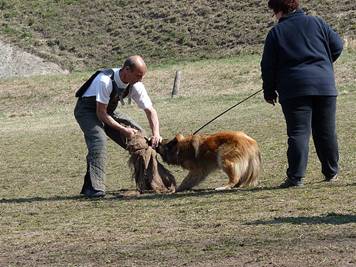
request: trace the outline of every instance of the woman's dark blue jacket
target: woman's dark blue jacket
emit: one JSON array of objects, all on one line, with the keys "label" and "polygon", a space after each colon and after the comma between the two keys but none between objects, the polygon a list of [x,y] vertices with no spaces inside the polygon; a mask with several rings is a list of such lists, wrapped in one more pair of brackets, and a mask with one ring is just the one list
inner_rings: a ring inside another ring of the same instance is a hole
[{"label": "woman's dark blue jacket", "polygon": [[338,34],[330,28],[326,22],[318,17],[306,15],[303,10],[297,10],[284,17],[280,18],[279,22],[271,29],[266,38],[261,64],[264,95],[266,99],[275,98],[277,90],[280,103],[284,100],[300,96],[314,95],[337,96],[337,91],[335,85],[335,81],[333,67],[333,62],[338,58],[342,51],[343,47],[343,43]]}]

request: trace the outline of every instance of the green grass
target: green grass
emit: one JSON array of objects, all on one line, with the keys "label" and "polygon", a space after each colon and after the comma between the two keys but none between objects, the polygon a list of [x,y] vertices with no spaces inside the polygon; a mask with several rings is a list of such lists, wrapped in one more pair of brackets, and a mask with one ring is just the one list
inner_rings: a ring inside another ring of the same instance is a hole
[{"label": "green grass", "polygon": [[[286,131],[280,106],[273,107],[262,100],[262,95],[258,95],[237,107],[201,131],[207,133],[224,129],[243,130],[257,140],[262,151],[263,169],[257,188],[237,189],[225,192],[216,192],[212,189],[226,182],[224,174],[217,172],[194,190],[170,195],[145,194],[138,196],[128,194],[136,188],[127,165],[128,153],[110,141],[106,186],[109,194],[102,200],[92,201],[79,196],[84,172],[86,150],[81,132],[72,115],[75,102],[74,91],[91,73],[75,73],[65,76],[40,76],[28,78],[1,80],[0,85],[0,163],[0,228],[0,266],[268,266],[352,266],[356,264],[355,252],[356,200],[356,142],[356,122],[354,118],[356,96],[355,65],[356,53],[345,52],[335,66],[340,94],[338,99],[337,127],[340,146],[341,180],[335,184],[323,184],[320,168],[312,142],[305,187],[300,189],[277,189],[286,171]],[[185,134],[191,133],[209,120],[261,87],[258,56],[247,55],[226,59],[189,62],[150,68],[145,81],[160,118],[162,136],[169,138],[178,132]],[[119,107],[148,129],[144,115],[134,105]],[[177,68],[183,71],[180,95],[174,98],[169,97]],[[187,171],[169,166],[178,181],[182,180]]]},{"label": "green grass", "polygon": [[[213,1],[209,0],[197,1],[180,0],[160,1],[145,1],[141,0],[127,1],[114,0],[110,1],[99,0],[85,1],[43,0],[39,1],[5,0],[0,0],[0,35],[5,39],[47,59],[60,64],[65,68],[71,70],[85,70],[120,64],[124,58],[132,54],[141,54],[150,63],[160,64],[165,62],[209,58],[213,57],[218,58],[237,55],[244,51],[256,52],[260,51],[266,35],[273,24],[272,12],[268,10],[266,2],[257,0],[241,1]],[[356,37],[355,5],[353,1],[347,0],[340,1],[330,0],[321,1],[302,1],[301,6],[307,9],[309,13],[322,16],[344,37],[354,41]]]}]

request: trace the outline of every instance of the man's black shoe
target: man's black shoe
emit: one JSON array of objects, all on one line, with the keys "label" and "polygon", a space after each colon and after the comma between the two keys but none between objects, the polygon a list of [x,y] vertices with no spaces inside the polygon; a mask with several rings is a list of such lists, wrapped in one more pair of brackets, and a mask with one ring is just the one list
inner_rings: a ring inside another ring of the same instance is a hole
[{"label": "man's black shoe", "polygon": [[302,179],[295,179],[289,178],[287,177],[285,181],[281,184],[280,183],[279,188],[283,188],[296,187],[302,187],[304,186],[303,181]]},{"label": "man's black shoe", "polygon": [[89,198],[100,198],[105,196],[105,192],[104,191],[94,190],[95,189],[91,190],[88,189],[84,191],[84,195]]}]

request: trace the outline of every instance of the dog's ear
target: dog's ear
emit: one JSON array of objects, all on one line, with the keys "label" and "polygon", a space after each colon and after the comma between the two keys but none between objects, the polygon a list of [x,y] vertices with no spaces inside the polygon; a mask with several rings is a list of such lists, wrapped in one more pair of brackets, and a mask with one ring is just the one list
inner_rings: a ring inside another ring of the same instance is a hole
[{"label": "dog's ear", "polygon": [[166,143],[161,142],[169,149],[171,149],[176,146],[178,142],[176,138],[175,138],[171,140],[166,142]]},{"label": "dog's ear", "polygon": [[178,142],[182,141],[184,138],[185,137],[181,134],[177,134],[175,138]]},{"label": "dog's ear", "polygon": [[196,136],[193,135],[191,144],[192,144],[195,154],[195,158],[197,158],[199,153],[200,142],[200,138]]}]

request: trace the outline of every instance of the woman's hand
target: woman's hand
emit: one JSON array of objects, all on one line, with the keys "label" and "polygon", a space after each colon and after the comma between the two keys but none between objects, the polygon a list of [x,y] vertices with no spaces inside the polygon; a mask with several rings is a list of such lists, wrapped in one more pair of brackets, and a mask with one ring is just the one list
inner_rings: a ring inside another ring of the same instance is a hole
[{"label": "woman's hand", "polygon": [[265,99],[266,102],[273,105],[274,107],[277,102],[277,98],[271,98],[269,99]]}]

